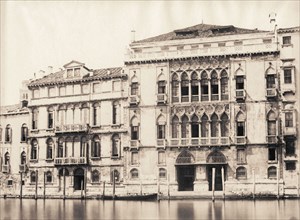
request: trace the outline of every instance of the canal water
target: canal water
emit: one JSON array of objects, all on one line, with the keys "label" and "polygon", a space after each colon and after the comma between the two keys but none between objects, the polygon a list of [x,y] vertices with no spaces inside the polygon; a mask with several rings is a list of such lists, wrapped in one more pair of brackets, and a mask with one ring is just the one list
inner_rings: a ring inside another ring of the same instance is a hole
[{"label": "canal water", "polygon": [[126,219],[130,220],[155,219],[164,219],[168,220],[175,219],[214,219],[218,220],[227,219],[232,220],[253,219],[272,220],[277,219],[281,220],[286,219],[295,220],[300,219],[300,200],[259,200],[255,201],[247,200],[235,200],[225,201],[217,200],[213,202],[209,200],[177,200],[169,201],[165,200],[159,202],[155,201],[151,202],[147,201],[113,201],[91,200],[37,200],[25,199],[21,200],[15,199],[0,199],[0,219],[49,219],[53,220],[66,219]]}]

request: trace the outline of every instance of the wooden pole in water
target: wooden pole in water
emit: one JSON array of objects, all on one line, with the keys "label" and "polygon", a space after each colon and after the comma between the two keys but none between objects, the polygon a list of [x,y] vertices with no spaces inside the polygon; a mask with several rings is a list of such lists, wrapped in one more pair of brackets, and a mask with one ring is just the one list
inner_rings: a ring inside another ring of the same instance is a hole
[{"label": "wooden pole in water", "polygon": [[38,172],[36,169],[36,176],[35,189],[35,199],[37,199],[37,195],[38,191],[37,193],[38,189]]},{"label": "wooden pole in water", "polygon": [[279,167],[277,167],[277,199],[279,199],[280,192],[279,185],[279,176],[280,178],[279,171]]},{"label": "wooden pole in water", "polygon": [[212,199],[213,203],[215,199],[214,193],[215,189],[215,168],[212,168]]},{"label": "wooden pole in water", "polygon": [[142,195],[142,181],[140,181],[140,195]]},{"label": "wooden pole in water", "polygon": [[159,197],[160,191],[160,184],[159,177],[158,175],[157,184],[157,201],[161,200],[160,199]]},{"label": "wooden pole in water", "polygon": [[255,181],[256,183],[255,176],[255,170],[253,167],[252,171],[253,181],[253,199],[255,199],[255,183],[256,185]]},{"label": "wooden pole in water", "polygon": [[22,185],[23,181],[23,176],[21,171],[20,173],[20,199],[22,199],[23,183]]},{"label": "wooden pole in water", "polygon": [[104,199],[105,195],[105,181],[103,181],[103,190],[102,199]]},{"label": "wooden pole in water", "polygon": [[225,181],[224,177],[225,179],[224,171],[224,167],[221,168],[222,183],[223,194],[223,198],[225,201]]},{"label": "wooden pole in water", "polygon": [[86,199],[87,193],[87,186],[86,188],[87,180],[87,170],[84,170],[84,196]]},{"label": "wooden pole in water", "polygon": [[170,182],[169,184],[170,179],[170,175],[168,173],[167,184],[167,190],[168,196],[168,200],[170,200]]},{"label": "wooden pole in water", "polygon": [[66,183],[65,170],[67,168],[63,168],[63,199],[65,199],[66,198],[65,193],[66,195],[65,190],[66,192],[66,186],[65,188]]},{"label": "wooden pole in water", "polygon": [[81,200],[83,197],[83,180],[81,180]]},{"label": "wooden pole in water", "polygon": [[43,181],[44,185],[43,183],[44,188],[43,191],[43,197],[45,200],[46,192],[46,174],[44,171],[44,181],[43,179],[44,183]]},{"label": "wooden pole in water", "polygon": [[113,172],[113,199],[115,199],[115,169]]},{"label": "wooden pole in water", "polygon": [[299,179],[299,175],[300,177],[299,172],[297,172],[297,196],[299,199],[299,181],[300,183]]}]

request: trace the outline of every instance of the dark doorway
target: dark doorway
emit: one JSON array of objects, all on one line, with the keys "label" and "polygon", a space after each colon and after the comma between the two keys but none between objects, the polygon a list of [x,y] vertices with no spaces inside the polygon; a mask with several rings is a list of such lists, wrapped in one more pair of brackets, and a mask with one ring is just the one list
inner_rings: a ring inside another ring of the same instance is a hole
[{"label": "dark doorway", "polygon": [[215,168],[215,191],[221,191],[223,190],[222,181],[222,172],[221,170],[223,166],[224,170],[224,179],[226,175],[226,169],[225,165],[220,165],[216,164],[214,165],[208,165],[207,168],[207,176],[209,184],[209,191],[212,191],[212,169]]},{"label": "dark doorway", "polygon": [[81,190],[81,188],[84,189],[84,170],[81,168],[79,168],[75,170],[74,173],[74,190]]},{"label": "dark doorway", "polygon": [[195,167],[192,165],[181,165],[177,166],[177,172],[178,190],[181,191],[193,191],[194,189],[195,171]]}]

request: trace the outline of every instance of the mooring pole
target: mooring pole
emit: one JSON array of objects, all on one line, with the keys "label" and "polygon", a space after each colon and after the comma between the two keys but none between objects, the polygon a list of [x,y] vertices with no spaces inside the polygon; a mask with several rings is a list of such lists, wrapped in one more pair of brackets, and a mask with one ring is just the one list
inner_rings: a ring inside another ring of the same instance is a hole
[{"label": "mooring pole", "polygon": [[140,181],[140,195],[142,195],[142,181]]},{"label": "mooring pole", "polygon": [[103,192],[102,199],[104,199],[105,195],[105,181],[103,181]]},{"label": "mooring pole", "polygon": [[36,170],[36,176],[35,189],[35,198],[36,200],[38,196],[37,195],[38,191],[37,193],[38,189],[38,170]]},{"label": "mooring pole", "polygon": [[253,199],[255,199],[255,186],[256,182],[255,177],[255,170],[253,167],[252,171],[253,181]]},{"label": "mooring pole", "polygon": [[279,199],[280,195],[279,181],[280,174],[279,173],[279,167],[277,167],[277,199]]},{"label": "mooring pole", "polygon": [[298,171],[297,173],[297,196],[299,199],[299,184],[300,180],[299,182],[300,173]]},{"label": "mooring pole", "polygon": [[63,168],[63,199],[67,198],[66,197],[66,193],[65,190],[66,192],[66,188],[65,185],[66,187],[66,183],[65,170],[66,168]]},{"label": "mooring pole", "polygon": [[159,177],[158,175],[157,184],[157,201],[161,200],[160,199],[159,197],[160,191],[160,184]]},{"label": "mooring pole", "polygon": [[224,201],[225,199],[225,181],[224,177],[225,179],[224,171],[224,167],[221,168],[222,182],[223,196]]},{"label": "mooring pole", "polygon": [[215,189],[215,168],[212,168],[212,199],[213,203],[215,199],[214,193]]},{"label": "mooring pole", "polygon": [[168,192],[167,190],[168,197],[168,200],[170,200],[170,176],[168,173],[167,184],[167,188]]},{"label": "mooring pole", "polygon": [[87,186],[86,188],[87,180],[87,170],[84,170],[84,196],[86,199],[87,193]]},{"label": "mooring pole", "polygon": [[115,199],[115,169],[113,172],[113,199]]},{"label": "mooring pole", "polygon": [[81,180],[81,200],[83,197],[83,180]]},{"label": "mooring pole", "polygon": [[23,181],[23,176],[21,171],[20,173],[20,199],[22,199],[23,183],[22,185]]},{"label": "mooring pole", "polygon": [[43,196],[45,200],[46,192],[46,174],[44,171],[44,183],[43,181],[44,185],[43,183],[44,188],[43,191]]}]

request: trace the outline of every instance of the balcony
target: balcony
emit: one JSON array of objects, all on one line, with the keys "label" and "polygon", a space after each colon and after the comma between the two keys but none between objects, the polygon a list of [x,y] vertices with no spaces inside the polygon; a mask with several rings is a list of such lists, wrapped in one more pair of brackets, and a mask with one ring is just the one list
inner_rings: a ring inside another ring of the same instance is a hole
[{"label": "balcony", "polygon": [[167,102],[167,95],[165,94],[157,94],[157,103],[160,104],[166,104]]},{"label": "balcony", "polygon": [[2,165],[2,172],[5,173],[9,173],[10,171],[10,165],[4,165],[6,164]]},{"label": "balcony", "polygon": [[164,139],[157,139],[157,146],[160,147],[165,147],[167,145],[167,141]]},{"label": "balcony", "polygon": [[239,100],[245,100],[246,94],[245,90],[243,89],[236,89],[236,99]]},{"label": "balcony", "polygon": [[269,98],[273,98],[277,96],[277,92],[276,88],[267,88],[266,93],[266,97]]},{"label": "balcony", "polygon": [[201,138],[196,137],[193,138],[183,138],[171,139],[170,144],[170,146],[210,146],[225,146],[230,144],[229,137],[199,137]]},{"label": "balcony", "polygon": [[87,164],[87,158],[85,157],[69,157],[67,158],[55,158],[54,160],[54,164],[57,165],[80,165]]},{"label": "balcony", "polygon": [[139,140],[130,140],[129,144],[130,148],[138,148],[140,144]]},{"label": "balcony", "polygon": [[140,101],[139,97],[136,95],[132,95],[129,97],[129,101],[130,105],[138,105]]},{"label": "balcony", "polygon": [[19,166],[19,170],[21,173],[26,172],[27,168],[27,165],[25,164],[20,164]]},{"label": "balcony", "polygon": [[244,136],[236,136],[235,139],[235,143],[238,145],[245,145],[247,142],[247,138]]},{"label": "balcony", "polygon": [[55,131],[56,133],[69,132],[84,132],[88,131],[89,125],[87,124],[68,124],[66,125],[62,125],[56,126],[56,131]]},{"label": "balcony", "polygon": [[269,135],[265,138],[267,139],[267,143],[270,144],[276,144],[277,142],[277,136],[275,135]]},{"label": "balcony", "polygon": [[283,135],[286,136],[296,136],[296,127],[283,127]]}]

